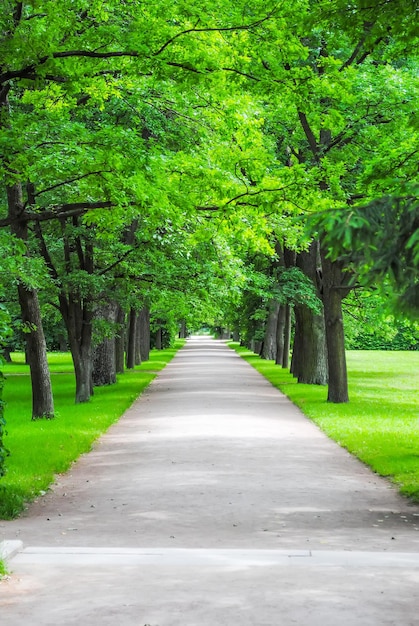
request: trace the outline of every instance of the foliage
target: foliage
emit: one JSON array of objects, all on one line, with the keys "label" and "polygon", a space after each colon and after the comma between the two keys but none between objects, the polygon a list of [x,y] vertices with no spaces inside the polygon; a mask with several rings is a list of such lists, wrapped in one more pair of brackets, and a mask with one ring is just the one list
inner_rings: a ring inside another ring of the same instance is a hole
[{"label": "foliage", "polygon": [[[251,319],[252,332],[260,333],[267,302],[272,295],[293,302],[304,299],[316,309],[318,302],[294,270],[280,276],[281,290],[268,277],[257,276],[251,257],[257,253],[271,257],[276,240],[296,250],[306,247],[309,239],[302,229],[308,215],[344,206],[336,226],[335,252],[342,257],[350,229],[344,227],[353,207],[389,194],[398,194],[406,182],[417,175],[417,30],[415,1],[378,3],[300,0],[286,3],[220,0],[200,2],[163,3],[101,2],[46,0],[17,3],[7,0],[0,18],[1,95],[0,178],[4,190],[14,184],[23,190],[23,214],[29,226],[27,266],[21,276],[40,288],[48,334],[57,346],[52,308],[63,302],[78,303],[88,317],[113,297],[126,311],[142,302],[151,306],[155,326],[162,323],[173,333],[181,319],[192,329],[203,321],[244,328]],[[401,256],[398,278],[404,277],[404,303],[411,303],[417,283],[406,256]],[[0,226],[9,227],[5,193],[1,195]],[[383,251],[387,242],[380,222],[373,245]],[[403,247],[416,255],[414,238]]]},{"label": "foliage", "polygon": [[277,282],[274,289],[274,297],[282,304],[289,304],[291,305],[302,304],[316,313],[320,313],[322,308],[321,303],[316,293],[312,281],[296,266],[291,268],[278,268],[277,273]]},{"label": "foliage", "polygon": [[391,290],[394,307],[415,316],[419,314],[419,203],[415,196],[404,197],[386,196],[372,201],[366,205],[353,207],[350,211],[342,208],[313,216],[311,223],[321,234],[332,255],[336,258],[345,256],[353,269],[356,280],[364,284],[378,283]]},{"label": "foliage", "polygon": [[355,290],[345,299],[344,308],[345,316],[344,320],[346,343],[347,349],[374,350],[419,350],[419,325],[417,321],[411,320],[401,315],[394,315],[391,298],[385,295],[377,289],[364,289]]},{"label": "foliage", "polygon": [[287,371],[235,344],[231,344],[236,351],[285,394],[311,419],[333,439],[367,464],[377,473],[390,479],[397,484],[401,492],[419,502],[419,458],[417,454],[419,435],[417,427],[417,379],[411,374],[419,369],[419,356],[418,352],[395,352],[357,351],[348,353],[348,366],[351,396],[351,404],[330,404],[325,402],[325,390],[319,386],[297,384],[294,378]]}]

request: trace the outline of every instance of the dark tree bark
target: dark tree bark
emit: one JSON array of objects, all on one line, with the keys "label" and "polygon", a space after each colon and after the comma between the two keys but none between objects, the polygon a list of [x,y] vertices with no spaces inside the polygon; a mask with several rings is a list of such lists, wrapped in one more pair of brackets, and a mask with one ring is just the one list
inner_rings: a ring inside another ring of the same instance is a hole
[{"label": "dark tree bark", "polygon": [[329,260],[322,250],[322,296],[324,312],[329,372],[328,402],[345,403],[349,401],[345,346],[342,305],[342,300],[349,292],[346,283],[347,274],[343,273],[343,266],[338,262]]},{"label": "dark tree bark", "polygon": [[45,418],[50,419],[54,417],[54,407],[49,368],[47,360],[47,352],[37,292],[34,290],[28,289],[23,285],[19,283],[18,288],[19,302],[21,310],[23,324],[27,330],[26,335],[27,358],[30,369],[32,388],[32,419],[36,419]]},{"label": "dark tree bark", "polygon": [[75,402],[80,403],[87,402],[93,393],[92,368],[92,338],[93,330],[92,325],[93,319],[93,315],[90,303],[85,303],[74,299],[70,293],[68,299],[61,295],[60,298],[60,309],[67,328],[69,344],[75,370],[76,386]]},{"label": "dark tree bark", "polygon": [[140,365],[142,361],[141,352],[141,333],[142,331],[140,321],[140,312],[136,312],[135,334],[135,338],[134,359],[135,365]]},{"label": "dark tree bark", "polygon": [[[342,308],[342,300],[349,292],[346,279],[348,275],[343,272],[343,268],[339,262],[332,262],[327,257],[326,251],[320,249],[321,263],[321,295],[323,303],[329,374],[328,402],[343,403],[349,401],[348,392]],[[327,148],[331,148],[332,138],[332,131],[327,128],[320,129],[318,141],[316,137],[305,112],[299,111],[298,115],[311,152],[317,164],[321,166],[322,156]],[[327,177],[319,181],[319,189],[326,192],[329,187]],[[327,57],[327,49],[323,44],[319,52],[320,56]],[[325,111],[329,106],[327,99],[320,99],[320,103],[324,105]],[[321,63],[318,68],[320,75],[325,70]]]},{"label": "dark tree bark", "polygon": [[[284,337],[284,343],[282,363],[282,367],[288,369],[290,365],[290,352],[291,342],[292,320],[292,305],[288,303],[285,306],[285,314]],[[297,255],[295,251],[284,247],[283,252],[284,265],[287,269],[295,267]]]},{"label": "dark tree bark", "polygon": [[[116,370],[115,347],[115,337],[106,338],[98,345],[93,348],[93,365],[92,378],[94,386],[99,386],[110,385],[116,383]],[[99,315],[104,319],[113,324],[116,324],[117,308],[116,303],[109,303],[108,305],[101,307]]]},{"label": "dark tree bark", "polygon": [[140,352],[142,361],[148,361],[150,357],[150,312],[148,307],[146,305],[140,310],[138,318],[138,322],[140,329]]},{"label": "dark tree bark", "polygon": [[252,339],[250,342],[250,344],[249,349],[255,353],[256,354],[260,355],[263,347],[262,342],[258,340]]},{"label": "dark tree bark", "polygon": [[137,314],[134,308],[131,308],[130,310],[128,326],[127,340],[126,361],[126,365],[127,369],[133,369],[135,366],[135,348],[136,330]]},{"label": "dark tree bark", "polygon": [[277,331],[278,315],[280,307],[279,302],[274,300],[270,303],[268,317],[266,324],[261,356],[265,359],[270,360],[275,360],[277,348]]},{"label": "dark tree bark", "polygon": [[63,333],[58,336],[59,347],[59,351],[62,352],[66,352],[68,349],[67,338],[66,338],[64,333]]},{"label": "dark tree bark", "polygon": [[162,348],[162,329],[160,326],[156,332],[155,341],[156,348],[157,350],[161,350]]},{"label": "dark tree bark", "polygon": [[290,350],[291,342],[291,325],[292,327],[291,316],[292,310],[290,305],[285,305],[285,317],[284,340],[284,347],[282,363],[282,367],[288,369],[289,367]]},{"label": "dark tree bark", "polygon": [[94,386],[102,386],[114,384],[116,383],[115,354],[115,341],[112,339],[106,339],[93,349],[93,365],[92,378]]},{"label": "dark tree bark", "polygon": [[[27,361],[30,367],[32,390],[32,419],[49,418],[54,417],[54,406],[50,374],[47,359],[47,352],[37,291],[29,288],[20,282],[17,287],[22,318],[26,331],[26,349]],[[7,189],[8,207],[8,214],[11,219],[11,232],[18,238],[26,242],[28,237],[27,222],[25,216],[21,185],[17,183]]]},{"label": "dark tree bark", "polygon": [[186,322],[185,320],[182,320],[181,325],[180,323],[179,338],[181,339],[185,339],[187,335]]},{"label": "dark tree bark", "polygon": [[120,305],[118,305],[116,318],[117,328],[117,333],[115,337],[115,365],[116,373],[123,373],[124,371],[125,340],[125,313]]},{"label": "dark tree bark", "polygon": [[5,362],[10,363],[12,362],[11,353],[12,349],[8,347],[4,347],[1,352],[1,356],[4,360]]},{"label": "dark tree bark", "polygon": [[[94,296],[83,294],[75,284],[72,289],[67,290],[56,269],[44,238],[40,221],[34,221],[34,231],[38,239],[40,251],[45,261],[51,276],[60,288],[58,296],[60,312],[67,330],[69,347],[71,352],[75,371],[76,384],[75,403],[87,402],[93,393],[92,372],[92,346],[94,307]],[[67,218],[60,219],[63,241],[63,259],[68,277],[71,275],[73,267],[73,259],[76,258],[80,269],[88,275],[92,275],[94,271],[94,253],[92,241],[87,237],[85,241],[78,235],[70,239],[67,230]],[[71,216],[72,224],[76,232],[80,225],[78,216]]]},{"label": "dark tree bark", "polygon": [[276,355],[275,362],[278,366],[283,364],[285,345],[285,333],[286,311],[286,305],[280,305],[277,318],[276,339]]},{"label": "dark tree bark", "polygon": [[299,383],[311,384],[326,385],[328,380],[328,376],[327,357],[325,347],[325,337],[324,320],[322,315],[315,314],[308,308],[297,304],[294,309],[296,324],[291,366],[291,373],[297,378]]},{"label": "dark tree bark", "polygon": [[[317,314],[307,307],[297,304],[294,308],[296,322],[293,351],[291,366],[291,372],[301,383],[326,385],[328,381],[328,371],[324,319],[323,314]],[[297,266],[312,280],[314,285],[318,288],[318,270],[320,263],[318,243],[313,241],[308,252],[298,253],[296,262]]]}]

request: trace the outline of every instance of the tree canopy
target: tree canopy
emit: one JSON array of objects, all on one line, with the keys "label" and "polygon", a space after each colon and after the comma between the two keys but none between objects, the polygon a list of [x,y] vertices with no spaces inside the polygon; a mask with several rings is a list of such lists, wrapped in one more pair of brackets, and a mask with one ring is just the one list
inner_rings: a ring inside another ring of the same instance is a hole
[{"label": "tree canopy", "polygon": [[[324,310],[332,401],[347,401],[341,302],[355,284],[393,284],[403,311],[417,311],[418,277],[417,169],[418,139],[418,2],[384,0],[265,2],[192,2],[143,4],[129,1],[6,0],[0,19],[0,234],[2,245],[2,307],[7,305],[9,287],[16,283],[34,360],[40,362],[43,349],[34,315],[35,307],[55,309],[62,317],[75,363],[78,402],[90,399],[92,351],[102,334],[123,333],[120,322],[101,319],[103,308],[111,303],[125,314],[146,307],[151,311],[153,329],[165,324],[175,332],[181,322],[192,329],[204,323],[241,328],[245,337],[264,335],[271,307],[307,306],[313,316]],[[298,259],[288,268],[282,258],[290,251]],[[309,267],[297,256],[313,250],[316,243]]]}]

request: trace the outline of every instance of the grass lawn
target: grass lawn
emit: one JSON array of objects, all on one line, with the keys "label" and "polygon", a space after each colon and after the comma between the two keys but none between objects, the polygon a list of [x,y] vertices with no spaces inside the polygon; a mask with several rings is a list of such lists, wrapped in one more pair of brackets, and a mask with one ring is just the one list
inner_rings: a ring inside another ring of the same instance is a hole
[{"label": "grass lawn", "polygon": [[25,504],[47,489],[54,479],[55,474],[65,472],[79,455],[90,450],[94,440],[116,421],[148,385],[156,375],[171,359],[184,342],[177,341],[174,348],[151,352],[150,359],[134,369],[119,375],[117,385],[96,388],[91,402],[74,405],[75,382],[71,357],[68,353],[51,353],[49,357],[56,412],[56,419],[31,421],[31,391],[28,365],[24,365],[24,354],[12,354],[13,362],[2,367],[6,378],[3,396],[6,406],[5,411],[7,435],[4,442],[10,453],[7,463],[7,473],[0,481],[0,519],[10,519],[19,515]]},{"label": "grass lawn", "polygon": [[346,404],[332,404],[327,402],[327,387],[298,384],[288,371],[276,366],[273,361],[266,361],[236,343],[229,343],[235,350],[287,396],[329,436],[372,468],[376,473],[389,478],[398,485],[401,492],[419,503],[419,352],[357,351],[347,351],[350,402]]}]

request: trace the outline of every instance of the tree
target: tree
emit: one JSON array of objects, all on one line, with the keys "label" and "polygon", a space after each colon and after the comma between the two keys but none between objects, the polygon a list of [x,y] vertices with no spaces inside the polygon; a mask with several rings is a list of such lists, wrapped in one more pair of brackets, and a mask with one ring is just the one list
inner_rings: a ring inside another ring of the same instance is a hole
[{"label": "tree", "polygon": [[337,209],[313,215],[309,225],[320,233],[327,247],[330,259],[342,259],[351,270],[349,276],[353,285],[360,284],[368,286],[372,284],[382,285],[388,294],[391,287],[393,307],[414,317],[418,316],[419,306],[419,203],[415,195],[403,196],[384,196],[364,205],[352,206],[350,212],[345,209]]},{"label": "tree", "polygon": [[[156,135],[155,129],[141,119],[144,107],[139,105],[142,95],[159,102],[158,109],[165,108],[167,115],[178,115],[172,104],[179,100],[175,87],[182,74],[188,77],[202,72],[191,65],[187,56],[193,58],[195,66],[209,62],[221,39],[220,30],[231,32],[256,27],[270,15],[245,20],[238,10],[221,12],[226,24],[212,17],[213,7],[200,7],[202,26],[195,23],[195,7],[172,7],[173,19],[169,22],[158,4],[148,9],[112,2],[105,7],[93,5],[86,9],[84,2],[64,3],[45,0],[36,6],[31,2],[9,3],[3,16],[3,64],[1,76],[1,98],[10,100],[13,114],[6,143],[16,146],[8,171],[12,171],[17,187],[28,179],[33,190],[27,197],[24,210],[2,219],[1,225],[33,223],[39,246],[57,290],[60,310],[66,323],[76,374],[76,401],[87,401],[91,392],[91,345],[93,312],[92,299],[97,292],[92,286],[95,279],[95,251],[86,228],[85,212],[102,208],[114,208],[113,215],[125,212],[133,205],[142,211],[148,204],[154,210],[164,194],[154,175],[147,176],[147,168],[159,170],[158,151],[140,146],[130,163],[131,175],[127,177],[128,152],[140,138],[144,143]],[[49,238],[57,228],[53,220],[59,221],[63,246],[63,261],[57,264],[57,252],[49,246]],[[67,173],[63,175],[57,146],[65,146]],[[181,113],[182,117],[196,124],[197,114]],[[103,167],[92,167],[92,162],[98,163],[104,156]],[[192,45],[183,45],[179,40],[192,39]],[[139,154],[148,155],[144,162],[139,162]],[[194,100],[202,107],[202,99],[193,95]],[[135,127],[128,125],[134,113]],[[98,221],[105,222],[109,220],[101,214]],[[116,44],[124,40],[123,50]],[[169,135],[166,144],[175,138]],[[195,34],[207,39],[202,42]],[[102,277],[107,270],[102,266]]]},{"label": "tree", "polygon": [[295,305],[295,332],[291,366],[290,371],[301,383],[326,385],[328,381],[328,361],[326,347],[325,318],[321,301],[321,289],[320,272],[321,264],[319,247],[317,241],[312,241],[307,251],[302,251],[297,254],[296,264],[311,283],[313,289],[318,299],[317,307],[308,305],[311,301],[303,297]]},{"label": "tree", "polygon": [[[301,1],[283,8],[280,15],[262,25],[258,36],[251,40],[245,36],[242,41],[247,53],[234,57],[228,71],[265,103],[270,131],[275,133],[278,156],[277,161],[269,170],[269,174],[256,181],[256,189],[248,189],[247,196],[264,193],[270,187],[278,189],[292,178],[301,185],[288,187],[281,204],[283,210],[306,214],[346,203],[347,211],[360,197],[365,198],[395,183],[389,179],[401,165],[405,175],[415,164],[415,137],[411,134],[416,88],[412,40],[405,36],[407,31],[417,40],[417,33],[411,25],[411,19],[415,12],[414,4],[385,3],[382,13],[376,13],[375,3],[367,4],[363,2],[349,6],[339,1],[330,3]],[[344,402],[348,400],[343,330],[342,299],[348,292],[348,276],[342,263],[330,258],[326,248],[321,250],[322,293],[330,375],[329,384],[329,401]],[[396,19],[396,6],[402,9]],[[277,184],[270,184],[274,176]]]},{"label": "tree", "polygon": [[[400,182],[393,180],[414,173],[417,131],[415,124],[416,58],[411,42],[417,35],[411,21],[413,3],[385,2],[377,14],[375,3],[301,0],[283,5],[221,1],[200,3],[199,12],[192,1],[169,6],[159,1],[147,7],[113,1],[108,4],[43,0],[39,2],[7,2],[2,17],[0,89],[2,144],[8,157],[1,164],[3,187],[13,191],[12,208],[0,214],[0,226],[11,227],[27,240],[28,251],[42,256],[51,276],[43,294],[60,309],[67,327],[76,370],[76,401],[87,401],[91,393],[92,331],[100,309],[115,301],[119,311],[138,311],[146,302],[152,313],[151,325],[174,332],[180,321],[194,325],[188,303],[203,300],[198,310],[223,323],[226,317],[238,323],[231,310],[239,303],[240,289],[252,285],[244,264],[256,249],[271,256],[275,240],[302,254],[309,243],[295,217],[341,206],[350,207],[395,190]],[[329,400],[341,402],[347,399],[341,305],[348,288],[348,267],[330,254],[322,237],[320,264],[307,269],[307,274],[321,276],[323,284],[314,284],[323,298],[330,366]],[[260,333],[272,287],[270,283],[265,294],[252,294],[247,303],[263,304],[251,313]],[[230,271],[219,268],[220,259],[231,265]],[[200,258],[208,243],[208,259]],[[177,295],[187,282],[185,296]]]}]

